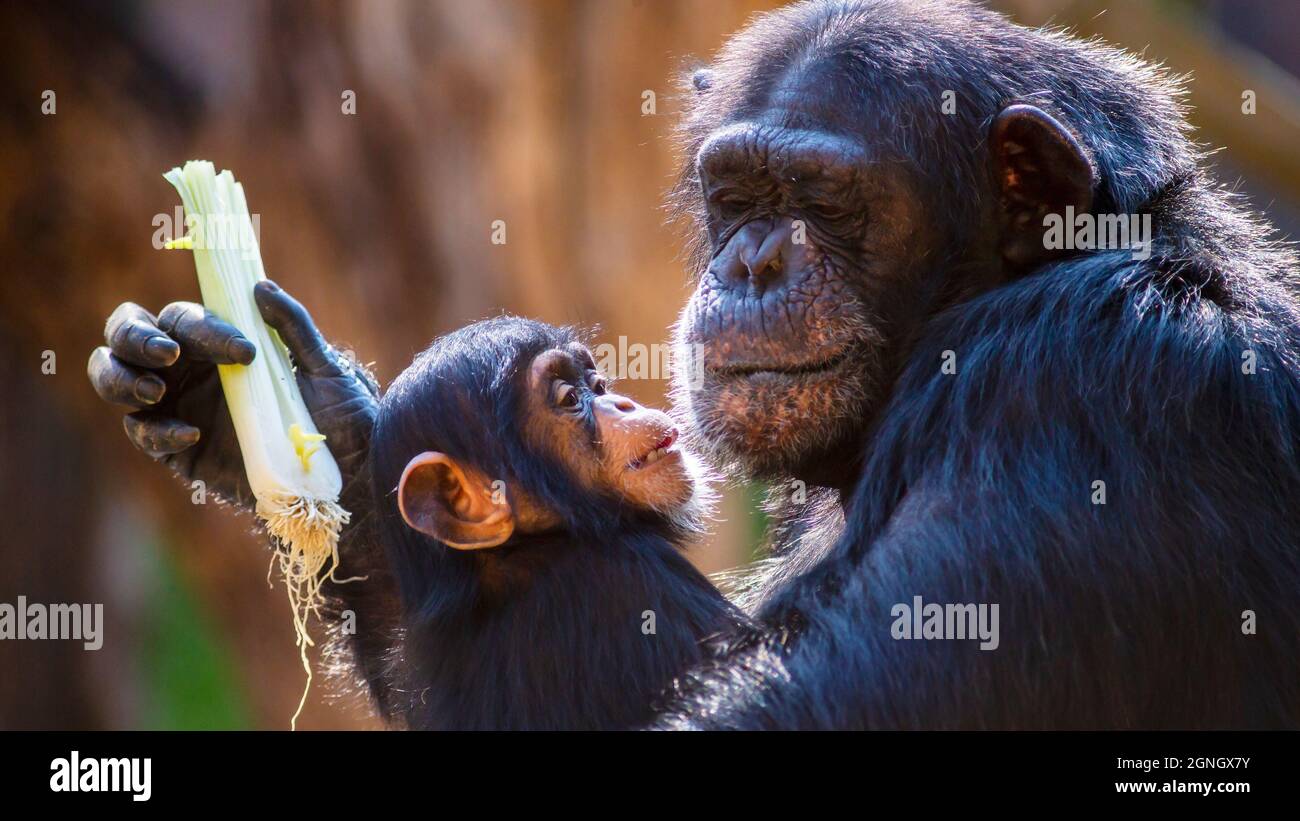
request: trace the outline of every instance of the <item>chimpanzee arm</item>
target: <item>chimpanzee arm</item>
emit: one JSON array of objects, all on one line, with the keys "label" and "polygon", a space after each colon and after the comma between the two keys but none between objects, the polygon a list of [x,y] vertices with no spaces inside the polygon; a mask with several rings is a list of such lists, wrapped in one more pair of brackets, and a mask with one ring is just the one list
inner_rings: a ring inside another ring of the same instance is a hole
[{"label": "chimpanzee arm", "polygon": [[389,668],[396,659],[399,637],[400,609],[398,594],[375,524],[370,486],[370,468],[368,459],[361,463],[357,473],[344,489],[339,500],[343,507],[352,512],[352,520],[340,535],[339,566],[323,588],[328,603],[321,613],[329,623],[330,639],[327,650],[333,673],[369,694],[381,716],[390,722],[397,718],[390,698],[392,679]]},{"label": "chimpanzee arm", "polygon": [[[1032,544],[1038,534],[979,533],[959,518],[964,507],[921,491],[903,500],[887,532],[859,557],[845,541],[816,569],[792,582],[767,606],[762,634],[682,680],[681,698],[659,722],[665,728],[737,729],[996,728],[1066,726],[1125,726],[1123,711],[1113,711],[1105,689],[1138,687],[1151,695],[1153,679],[1135,683],[1126,664],[1141,647],[1152,648],[1167,625],[1142,623],[1138,587],[1157,598],[1160,586],[1137,583],[1107,590],[1104,567],[1125,572],[1088,545],[1073,555],[1054,555],[1056,544]],[[961,618],[967,638],[924,638],[925,605],[976,605]],[[1121,613],[1132,633],[1115,633],[1106,622]]]},{"label": "chimpanzee arm", "polygon": [[257,294],[263,318],[279,331],[293,357],[304,400],[326,439],[345,479],[339,502],[352,516],[340,535],[339,564],[323,588],[328,604],[320,610],[330,628],[329,656],[334,672],[366,688],[382,716],[391,721],[390,684],[387,668],[396,653],[399,614],[398,596],[374,522],[369,454],[379,397],[377,381],[361,365],[342,355],[327,343],[302,305],[272,285]]},{"label": "chimpanzee arm", "polygon": [[[130,406],[133,411],[124,420],[128,437],[141,450],[166,466],[187,483],[202,482],[210,494],[236,507],[251,511],[254,499],[246,478],[242,457],[218,377],[217,364],[248,364],[259,352],[240,332],[196,303],[178,302],[165,307],[157,316],[130,302],[115,309],[105,328],[105,345],[92,352],[87,373],[97,393],[108,402]],[[335,649],[345,649],[383,711],[386,691],[380,671],[390,651],[395,602],[382,551],[372,527],[368,452],[378,401],[378,387],[366,370],[331,348],[301,304],[269,280],[256,286],[255,297],[264,319],[278,331],[293,357],[299,388],[319,430],[324,433],[344,480],[341,503],[353,516],[341,535],[339,579],[364,576],[364,580],[325,586],[331,601],[321,614],[337,622]]]},{"label": "chimpanzee arm", "polygon": [[[1091,516],[1134,519],[1136,506],[1071,513],[1064,498],[1037,510],[987,496],[971,506],[919,492],[903,501],[888,532],[857,559],[843,543],[837,555],[788,587],[765,615],[763,634],[682,679],[678,698],[658,723],[661,728],[696,729],[1240,728],[1295,726],[1300,722],[1300,686],[1294,666],[1282,662],[1296,652],[1300,607],[1279,591],[1297,581],[1294,563],[1281,562],[1282,534],[1242,533],[1239,542],[1181,529],[1166,542],[1140,524],[1117,539],[1119,530],[1088,523]],[[1242,611],[1265,607],[1278,629],[1254,636],[1242,632]],[[938,632],[927,638],[929,604],[945,609]],[[959,604],[963,639],[945,610]],[[1212,519],[1225,511],[1203,510]]]},{"label": "chimpanzee arm", "polygon": [[[762,632],[740,641],[726,654],[681,679],[677,700],[657,724],[664,729],[831,729],[1044,726],[1054,714],[1028,702],[1044,695],[1036,689],[1051,680],[1051,648],[1041,648],[1023,635],[1009,636],[1008,609],[1037,619],[1044,614],[1044,590],[1016,589],[1012,601],[996,580],[1034,579],[1033,558],[1013,549],[1000,553],[995,544],[972,545],[953,516],[955,507],[918,493],[901,504],[895,526],[859,557],[845,540],[815,569],[789,582],[762,613]],[[918,595],[924,604],[999,604],[996,622],[985,616],[987,650],[980,650],[979,619],[969,620],[970,640],[895,638],[900,614],[904,614],[908,637],[925,613],[912,614]],[[1058,638],[1069,626],[1057,623]]]}]

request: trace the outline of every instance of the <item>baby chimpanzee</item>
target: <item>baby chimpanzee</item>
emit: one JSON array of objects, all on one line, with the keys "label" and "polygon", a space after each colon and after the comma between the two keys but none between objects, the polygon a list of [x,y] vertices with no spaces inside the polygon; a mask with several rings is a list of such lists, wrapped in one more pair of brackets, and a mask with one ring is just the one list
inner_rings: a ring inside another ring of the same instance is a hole
[{"label": "baby chimpanzee", "polygon": [[370,453],[382,533],[404,608],[402,643],[387,675],[408,727],[423,729],[578,729],[635,727],[651,719],[654,699],[678,674],[705,655],[709,637],[734,633],[743,618],[679,550],[700,527],[701,495],[695,458],[677,445],[677,432],[666,415],[609,392],[587,349],[571,331],[520,318],[502,317],[475,324],[439,339],[394,381],[383,398]]}]

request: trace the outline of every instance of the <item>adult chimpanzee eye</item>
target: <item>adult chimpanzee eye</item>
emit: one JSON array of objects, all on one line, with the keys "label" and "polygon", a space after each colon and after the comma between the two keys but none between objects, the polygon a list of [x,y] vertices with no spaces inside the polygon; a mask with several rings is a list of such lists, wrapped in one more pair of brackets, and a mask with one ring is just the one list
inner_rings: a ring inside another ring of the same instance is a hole
[{"label": "adult chimpanzee eye", "polygon": [[814,217],[824,221],[836,221],[844,218],[848,216],[849,212],[840,206],[823,202],[813,202],[804,206],[804,210]]},{"label": "adult chimpanzee eye", "polygon": [[604,395],[607,391],[607,380],[602,376],[598,375],[594,375],[590,382],[592,392],[598,395]]},{"label": "adult chimpanzee eye", "polygon": [[714,203],[719,214],[723,218],[729,220],[742,216],[752,208],[752,204],[748,199],[735,195],[726,195],[714,199]]}]

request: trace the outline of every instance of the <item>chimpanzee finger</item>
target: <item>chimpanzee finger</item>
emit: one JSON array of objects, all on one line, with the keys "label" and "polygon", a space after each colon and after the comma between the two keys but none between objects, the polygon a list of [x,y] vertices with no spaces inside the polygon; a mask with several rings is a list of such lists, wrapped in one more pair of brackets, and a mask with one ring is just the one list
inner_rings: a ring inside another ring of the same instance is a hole
[{"label": "chimpanzee finger", "polygon": [[178,453],[196,444],[200,437],[200,430],[179,420],[148,412],[139,412],[124,416],[124,426],[127,436],[137,448],[155,458]]},{"label": "chimpanzee finger", "polygon": [[105,346],[100,346],[93,351],[88,361],[87,372],[96,393],[107,402],[140,408],[155,404],[162,398],[166,388],[163,379],[149,371],[135,368],[119,359]]},{"label": "chimpanzee finger", "polygon": [[345,372],[330,351],[327,343],[320,333],[306,309],[296,300],[271,280],[263,280],[254,287],[254,296],[264,321],[278,332],[298,367],[308,374],[316,376],[341,376]]},{"label": "chimpanzee finger", "polygon": [[127,302],[118,306],[109,317],[105,327],[105,338],[108,345],[118,358],[135,365],[152,368],[165,367],[175,363],[180,353],[180,346],[158,326],[158,319],[136,303]]},{"label": "chimpanzee finger", "polygon": [[237,364],[246,365],[252,362],[256,355],[256,346],[231,324],[219,318],[199,304],[190,302],[174,302],[165,307],[159,315],[159,326],[179,342],[187,357],[219,364]]}]

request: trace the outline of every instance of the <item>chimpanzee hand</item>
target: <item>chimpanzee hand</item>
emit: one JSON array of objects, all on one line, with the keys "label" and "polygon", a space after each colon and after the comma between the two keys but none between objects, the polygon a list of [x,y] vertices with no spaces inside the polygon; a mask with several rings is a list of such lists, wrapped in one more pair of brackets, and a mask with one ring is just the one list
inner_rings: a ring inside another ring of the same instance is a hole
[{"label": "chimpanzee hand", "polygon": [[[108,319],[105,331],[107,346],[98,347],[89,358],[88,376],[102,399],[138,409],[123,419],[127,435],[138,448],[167,465],[186,481],[203,480],[208,490],[239,506],[251,509],[254,499],[246,478],[240,450],[218,376],[216,364],[249,364],[257,354],[254,344],[233,327],[194,303],[178,302],[167,305],[157,317],[129,301],[119,306]],[[361,473],[377,409],[378,388],[368,374],[328,345],[301,304],[270,280],[257,284],[254,296],[264,320],[280,334],[296,366],[297,379],[304,401],[340,468],[345,487]]]}]

